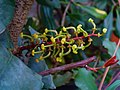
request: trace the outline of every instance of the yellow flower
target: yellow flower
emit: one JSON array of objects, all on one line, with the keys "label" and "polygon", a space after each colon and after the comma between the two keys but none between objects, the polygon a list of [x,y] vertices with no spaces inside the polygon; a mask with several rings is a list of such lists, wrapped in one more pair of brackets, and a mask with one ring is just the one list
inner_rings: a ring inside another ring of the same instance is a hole
[{"label": "yellow flower", "polygon": [[73,53],[75,54],[79,53],[77,51],[77,45],[74,44],[72,47]]},{"label": "yellow flower", "polygon": [[49,39],[53,42],[51,43],[55,43],[55,39],[56,38],[52,37]]},{"label": "yellow flower", "polygon": [[107,31],[107,29],[105,27],[102,31],[104,32],[102,33],[106,33]]},{"label": "yellow flower", "polygon": [[102,36],[100,35],[102,34],[98,33],[98,37]]},{"label": "yellow flower", "polygon": [[32,50],[32,56],[34,56],[35,52],[35,50]]},{"label": "yellow flower", "polygon": [[23,32],[21,32],[20,35],[21,38],[23,38]]},{"label": "yellow flower", "polygon": [[36,39],[38,39],[38,34],[36,32],[34,35],[33,33],[33,37]]},{"label": "yellow flower", "polygon": [[35,60],[38,64],[39,60],[38,59]]},{"label": "yellow flower", "polygon": [[41,49],[44,50],[45,50],[44,44],[41,44]]},{"label": "yellow flower", "polygon": [[43,59],[43,55],[42,57],[41,55],[39,59],[42,60]]},{"label": "yellow flower", "polygon": [[64,31],[66,31],[66,28],[64,27],[61,29]]},{"label": "yellow flower", "polygon": [[61,43],[64,44],[65,44],[66,40],[66,38],[62,38]]},{"label": "yellow flower", "polygon": [[93,22],[93,19],[91,18],[89,18],[88,22]]},{"label": "yellow flower", "polygon": [[46,33],[48,33],[48,29],[46,27],[45,32]]},{"label": "yellow flower", "polygon": [[62,62],[62,59],[59,57],[57,57],[56,60],[58,62]]}]

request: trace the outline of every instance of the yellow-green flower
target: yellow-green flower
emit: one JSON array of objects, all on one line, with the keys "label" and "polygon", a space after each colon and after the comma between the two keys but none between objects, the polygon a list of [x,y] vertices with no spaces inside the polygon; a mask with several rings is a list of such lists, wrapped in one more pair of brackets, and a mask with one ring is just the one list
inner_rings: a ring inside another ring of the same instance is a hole
[{"label": "yellow-green flower", "polygon": [[98,33],[98,37],[102,36],[100,35],[102,34]]},{"label": "yellow-green flower", "polygon": [[38,64],[39,60],[38,59],[35,60]]},{"label": "yellow-green flower", "polygon": [[65,44],[66,40],[66,38],[62,38],[61,43],[64,44]]},{"label": "yellow-green flower", "polygon": [[105,27],[102,31],[104,32],[102,33],[106,33],[107,31],[107,29]]},{"label": "yellow-green flower", "polygon": [[79,53],[77,51],[77,45],[74,44],[72,47],[73,53],[75,54]]},{"label": "yellow-green flower", "polygon": [[33,34],[33,36],[35,39],[39,39],[37,38],[39,37],[37,33]]},{"label": "yellow-green flower", "polygon": [[91,18],[89,18],[88,22],[93,22],[93,19]]},{"label": "yellow-green flower", "polygon": [[21,38],[23,38],[23,32],[21,32],[20,35]]},{"label": "yellow-green flower", "polygon": [[35,50],[32,50],[32,56],[34,56],[35,52]]},{"label": "yellow-green flower", "polygon": [[48,29],[46,27],[45,32],[46,33],[48,33]]},{"label": "yellow-green flower", "polygon": [[57,57],[56,60],[58,62],[62,62],[62,59],[59,57]]},{"label": "yellow-green flower", "polygon": [[45,48],[44,44],[41,44],[41,49],[44,50],[45,50]]},{"label": "yellow-green flower", "polygon": [[49,39],[53,42],[51,43],[55,43],[55,39],[56,38],[52,37]]},{"label": "yellow-green flower", "polygon": [[61,29],[64,31],[66,31],[66,28],[64,27]]}]

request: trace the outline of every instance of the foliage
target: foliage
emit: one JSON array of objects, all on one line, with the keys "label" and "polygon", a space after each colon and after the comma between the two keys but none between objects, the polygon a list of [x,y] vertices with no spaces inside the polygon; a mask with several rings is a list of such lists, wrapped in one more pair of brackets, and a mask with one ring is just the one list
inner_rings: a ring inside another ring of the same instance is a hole
[{"label": "foliage", "polygon": [[[15,10],[15,0],[1,0],[0,3],[0,57],[1,55],[0,62],[0,90],[43,90],[54,89],[63,85],[71,85],[77,86],[77,89],[83,90],[96,90],[100,83],[101,79],[102,78],[98,78],[103,75],[105,69],[109,66],[114,65],[111,69],[106,78],[103,86],[108,90],[116,89],[120,85],[119,80],[114,81],[108,88],[105,86],[115,77],[112,77],[114,73],[118,73],[120,62],[120,49],[118,46],[118,50],[116,53],[116,57],[112,55],[117,47],[116,43],[111,41],[111,34],[113,33],[120,38],[120,12],[119,1],[115,0],[83,0],[36,0],[37,5],[35,4],[37,12],[33,17],[28,17],[27,22],[24,27],[18,39],[18,49],[17,53],[13,53],[11,49],[14,48],[13,47],[7,27],[11,20],[13,19]],[[95,56],[98,58],[93,62],[89,63],[89,65],[83,65],[82,68],[78,67],[74,69],[74,67],[66,71],[61,71],[52,75],[51,74],[46,76],[40,74],[40,73],[48,70],[48,69],[82,61],[82,60],[90,57],[91,56]]]}]

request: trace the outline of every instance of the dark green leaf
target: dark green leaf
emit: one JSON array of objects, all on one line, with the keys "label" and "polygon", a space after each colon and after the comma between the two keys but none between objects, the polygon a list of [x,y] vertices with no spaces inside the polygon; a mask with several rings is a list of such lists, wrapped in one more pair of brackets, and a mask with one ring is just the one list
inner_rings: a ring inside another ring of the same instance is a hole
[{"label": "dark green leaf", "polygon": [[62,75],[58,74],[59,75],[54,76],[54,82],[56,87],[58,87],[64,85],[69,82],[72,77],[72,73],[70,72],[66,72],[66,73]]},{"label": "dark green leaf", "polygon": [[41,11],[40,9],[41,19],[43,24],[45,28],[51,29],[55,29],[56,27],[55,21],[53,15],[53,9],[50,8],[45,6],[42,6],[40,7]]},{"label": "dark green leaf", "polygon": [[120,80],[116,80],[114,83],[109,86],[106,90],[116,90],[117,87],[120,86]]},{"label": "dark green leaf", "polygon": [[81,7],[81,9],[92,15],[97,18],[102,19],[104,19],[107,15],[108,14],[104,11],[94,7],[90,6],[83,6],[79,4],[75,4],[80,7]]},{"label": "dark green leaf", "polygon": [[12,53],[7,50],[4,46],[0,44],[0,57],[1,55],[0,60],[0,90],[41,90],[43,86],[42,79],[42,77],[36,73],[34,72],[30,69],[24,64],[23,63],[21,60],[16,57],[12,55]]},{"label": "dark green leaf", "polygon": [[[45,61],[43,60],[37,63],[35,60],[35,59],[40,57],[40,55],[35,55],[35,56],[30,58],[29,61],[28,66],[34,71],[38,73],[39,72],[46,70],[48,70],[48,68]],[[52,77],[51,75],[46,75],[48,76],[44,76],[43,75],[42,80],[44,84],[43,88],[47,88],[48,90],[48,88],[53,89],[55,89],[55,86],[53,82]]]},{"label": "dark green leaf", "polygon": [[55,8],[60,8],[60,1],[58,0],[36,0],[39,4],[44,5]]},{"label": "dark green leaf", "polygon": [[75,78],[75,85],[82,90],[97,90],[97,86],[96,86],[94,77],[93,77],[91,72],[86,70],[87,69],[79,69],[78,73]]},{"label": "dark green leaf", "polygon": [[[108,41],[110,40],[104,40],[103,42],[103,46],[108,49],[108,53],[112,56],[116,48],[116,43],[114,42]],[[120,47],[117,51],[116,55],[118,60],[120,60]],[[118,63],[120,66],[120,61]]]},{"label": "dark green leaf", "polygon": [[9,31],[7,30],[5,31],[1,34],[0,35],[0,45],[1,43],[4,47],[9,48],[13,48],[13,45],[10,38]]},{"label": "dark green leaf", "polygon": [[120,38],[120,10],[116,9],[117,16],[116,23],[116,30],[115,31],[117,36]]},{"label": "dark green leaf", "polygon": [[12,19],[14,15],[13,16],[14,12],[15,4],[14,0],[0,0],[0,34],[5,30],[7,25],[9,24]]},{"label": "dark green leaf", "polygon": [[105,19],[104,22],[104,27],[107,28],[107,33],[105,34],[105,38],[108,38],[109,39],[111,35],[113,28],[113,8],[111,11]]}]

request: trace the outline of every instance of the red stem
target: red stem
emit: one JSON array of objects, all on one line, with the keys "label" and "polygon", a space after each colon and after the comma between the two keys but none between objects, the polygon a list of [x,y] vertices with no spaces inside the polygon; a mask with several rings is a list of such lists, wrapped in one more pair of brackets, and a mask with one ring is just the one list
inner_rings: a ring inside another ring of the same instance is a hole
[{"label": "red stem", "polygon": [[[92,62],[97,58],[94,56],[92,57],[91,57],[85,60],[83,60],[79,62],[68,64],[61,66],[49,69],[50,70],[47,70],[37,73],[44,76],[47,75],[55,73],[61,71],[68,70],[79,67],[84,67],[91,62]],[[89,69],[89,68],[88,67],[88,69]]]}]

